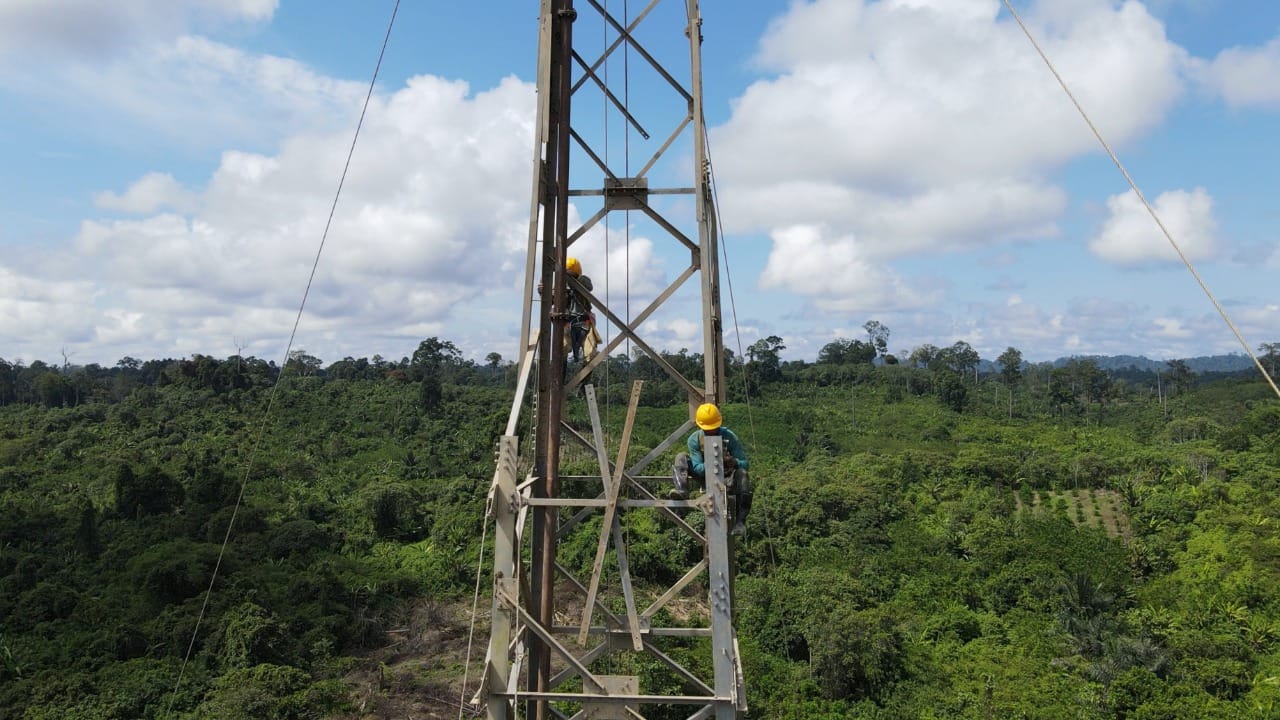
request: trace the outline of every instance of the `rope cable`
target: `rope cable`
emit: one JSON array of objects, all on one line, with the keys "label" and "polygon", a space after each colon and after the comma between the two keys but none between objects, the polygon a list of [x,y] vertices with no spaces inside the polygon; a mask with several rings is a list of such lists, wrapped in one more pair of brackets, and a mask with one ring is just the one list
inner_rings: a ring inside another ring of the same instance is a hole
[{"label": "rope cable", "polygon": [[248,483],[277,395],[315,276],[341,193],[350,165],[392,31],[400,2],[396,0],[345,162],[291,332],[287,343],[281,368],[271,389],[254,444],[246,461],[246,466],[238,493],[204,598],[193,629],[191,637],[165,711],[165,716],[171,716],[174,703],[189,664],[231,536],[238,511],[242,504]]},{"label": "rope cable", "polygon": [[[735,336],[739,357],[744,357],[740,328],[738,322],[738,318],[726,245],[723,241],[723,231],[718,231],[721,249],[721,253],[725,266],[725,272],[726,284],[729,291],[731,310],[733,314]],[[747,365],[743,362],[743,383],[744,403],[746,407],[752,446],[757,447],[758,441],[751,400],[749,381],[750,372]],[[714,183],[714,171],[712,177],[713,182],[712,191],[718,228],[722,226],[722,220],[719,210]],[[776,565],[776,558],[772,558],[773,552],[772,539],[768,525],[768,513],[764,512],[766,535],[770,540],[769,546],[772,559]]]},{"label": "rope cable", "polygon": [[[744,357],[741,334],[732,281],[732,274],[727,251],[727,244],[724,240],[724,225],[718,195],[718,184],[716,180],[709,135],[704,118],[702,119],[704,142],[706,148],[708,171],[710,177],[713,206],[716,218],[716,235],[719,243],[724,264],[724,271],[733,317],[734,331],[740,357]],[[762,496],[760,505],[769,557],[770,568],[774,572],[778,571],[779,565],[770,523],[769,504]],[[751,403],[748,367],[743,363],[743,390],[749,425],[752,447],[758,447],[757,435]],[[784,636],[789,637],[791,633],[790,623],[783,611],[780,615]],[[801,698],[801,693],[799,683],[792,683],[796,699]]]},{"label": "rope cable", "polygon": [[[626,117],[630,115],[629,94],[629,42],[624,42],[623,47],[623,75],[624,89],[621,122],[624,132],[624,177],[629,177],[630,152],[629,148],[630,124]],[[629,255],[630,238],[629,227],[630,210],[625,210],[624,215],[624,255],[626,259],[624,274],[624,304],[626,308],[626,324],[629,331],[631,325],[630,312],[630,288]],[[623,1],[623,27],[630,27],[629,12],[626,0]],[[621,524],[624,542],[630,543],[631,537],[629,524]],[[626,466],[627,458],[619,456],[618,465]],[[606,404],[606,419],[608,416],[608,409],[612,404]],[[616,656],[609,654],[611,665]],[[630,412],[630,397],[628,393],[628,411]],[[617,668],[611,668],[611,672],[618,673]],[[609,63],[605,62],[606,72]],[[609,126],[606,121],[606,131]],[[605,26],[610,25],[606,21]]]},{"label": "rope cable", "polygon": [[[719,206],[718,191],[714,168],[711,158],[711,151],[709,135],[704,118],[702,119],[704,142],[706,148],[708,172],[710,177],[713,206],[716,218],[716,230],[724,265],[724,272],[730,300],[730,306],[733,316],[734,333],[740,359],[745,357],[736,307],[736,300],[733,288],[732,276],[723,229],[724,225]],[[744,399],[747,411],[753,447],[757,441],[751,402],[749,383],[749,371],[745,362],[743,368],[743,387]]]},{"label": "rope cable", "polygon": [[1280,388],[1266,370],[1252,349],[1174,238],[1109,144],[1105,139],[1020,16],[1008,0],[1002,1],[1031,44],[1099,142],[1191,274],[1276,395],[1280,398]]},{"label": "rope cable", "polygon": [[468,642],[466,656],[464,663],[464,674],[459,703],[459,710],[458,719],[462,720],[466,706],[467,685],[469,681],[469,672],[473,646],[476,621],[481,586],[488,526],[492,515],[492,504],[493,496],[491,492],[486,502],[485,511],[482,520],[482,532],[479,549],[479,558],[477,566],[475,586],[471,611],[471,620],[468,635]]},{"label": "rope cable", "polygon": [[[625,294],[625,318],[629,330],[632,323],[630,278],[631,211],[629,207],[624,212],[624,220]],[[624,85],[623,104],[629,116],[630,113],[630,82],[629,60],[632,41],[629,32],[623,47],[623,65]],[[630,148],[631,124],[624,121],[624,175],[630,178]],[[629,0],[624,0],[624,26],[630,26],[629,6]],[[631,335],[628,334],[626,344],[629,359],[631,351]]]},{"label": "rope cable", "polygon": [[[611,278],[610,263],[611,241],[609,220],[606,214],[604,222],[605,248],[604,262],[605,266],[605,305],[609,306],[611,299]],[[610,155],[609,129],[610,123],[610,106],[608,93],[602,92],[603,135],[604,141],[604,166],[609,169]],[[610,383],[609,364],[607,356],[603,362],[606,393],[605,412],[605,425],[609,428],[611,420]],[[609,23],[601,22],[601,47],[607,49],[609,45],[608,40]],[[605,57],[603,65],[603,86],[609,88],[609,72],[610,58]],[[606,322],[606,333],[603,339],[604,347],[608,347],[611,336],[610,323]],[[608,15],[609,5],[608,0],[604,0],[605,15]]]}]

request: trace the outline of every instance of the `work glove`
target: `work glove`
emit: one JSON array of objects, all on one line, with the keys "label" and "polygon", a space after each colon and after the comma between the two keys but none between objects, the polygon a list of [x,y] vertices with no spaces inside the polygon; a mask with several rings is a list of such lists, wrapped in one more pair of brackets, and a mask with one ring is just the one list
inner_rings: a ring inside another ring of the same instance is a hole
[{"label": "work glove", "polygon": [[724,457],[723,464],[726,474],[730,473],[737,469],[738,463],[735,457],[727,452],[726,452]]}]

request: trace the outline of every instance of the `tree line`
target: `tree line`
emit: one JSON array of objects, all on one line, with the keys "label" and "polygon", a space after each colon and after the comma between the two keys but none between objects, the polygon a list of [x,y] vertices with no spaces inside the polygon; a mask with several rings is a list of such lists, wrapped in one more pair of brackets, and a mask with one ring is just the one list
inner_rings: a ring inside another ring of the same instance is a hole
[{"label": "tree line", "polygon": [[[1168,360],[1162,370],[1142,370],[1135,366],[1106,372],[1094,358],[1069,358],[1064,361],[1031,363],[1024,360],[1022,351],[1011,346],[993,360],[995,371],[980,372],[984,360],[969,343],[960,339],[945,348],[925,343],[899,355],[888,352],[890,329],[875,319],[864,324],[868,339],[836,339],[821,347],[814,362],[782,360],[786,339],[772,334],[747,346],[744,358],[725,348],[726,382],[730,398],[742,399],[760,391],[764,385],[791,382],[829,384],[857,381],[871,367],[914,369],[925,373],[895,372],[904,389],[912,394],[933,393],[954,410],[963,410],[976,401],[974,395],[1000,396],[1010,417],[1020,408],[1062,413],[1086,411],[1090,406],[1151,394],[1161,401],[1190,388],[1198,379],[1185,360]],[[510,380],[516,368],[498,353],[490,351],[482,365],[466,358],[453,342],[432,336],[420,342],[412,354],[394,362],[376,354],[371,358],[346,357],[330,364],[304,350],[293,350],[282,369],[273,361],[237,355],[222,359],[200,354],[182,359],[141,360],[126,356],[113,366],[9,362],[0,357],[0,404],[38,404],[47,407],[71,407],[94,401],[119,402],[137,387],[194,386],[225,392],[270,386],[283,374],[325,381],[386,380],[396,382],[427,382],[422,397],[429,402],[439,391],[440,383],[502,385]],[[657,406],[682,402],[682,390],[665,373],[663,362],[690,378],[701,374],[702,354],[684,350],[660,352],[661,364],[637,348],[630,355],[616,354],[606,359],[594,377],[595,382],[611,379],[624,386],[637,378],[651,383],[646,403]],[[1258,346],[1260,361],[1274,378],[1280,368],[1280,341]],[[627,392],[606,381],[604,393]]]},{"label": "tree line", "polygon": [[[736,611],[753,718],[1016,717],[1110,719],[1266,717],[1280,706],[1280,560],[1273,533],[1280,508],[1280,406],[1255,376],[1217,378],[1168,368],[1158,376],[1103,370],[1088,358],[1058,366],[1025,363],[1011,347],[988,372],[962,344],[889,355],[887,327],[863,340],[833,340],[815,362],[783,361],[786,340],[770,335],[728,358],[730,393],[724,416],[748,444],[758,488],[752,527],[739,545]],[[124,360],[112,368],[44,366],[37,372],[86,383],[68,397],[28,395],[0,409],[0,720],[406,717],[423,697],[457,697],[495,439],[506,421],[515,368],[496,354],[471,363],[447,339],[427,338],[402,360],[348,358],[328,364],[301,350],[280,367],[250,357]],[[619,433],[631,379],[647,379],[631,450],[636,460],[687,417],[687,401],[652,357],[618,355],[595,373],[607,434]],[[679,578],[701,550],[647,509],[625,516],[631,563],[640,592],[661,593]],[[564,564],[587,573],[594,559],[598,525],[562,537]],[[687,689],[662,666],[636,664],[610,671],[641,676],[642,688]],[[201,632],[192,633],[229,527],[230,541]],[[702,358],[684,350],[663,354],[664,361],[696,377]],[[597,459],[566,449],[566,475],[589,475]],[[573,423],[586,423],[585,402],[570,396],[564,410]],[[654,720],[682,718],[678,708],[645,709]],[[671,652],[705,658],[696,638]],[[691,608],[705,600],[705,588],[685,591]],[[277,390],[269,423],[262,416],[272,387]],[[177,681],[194,634],[185,680]]]}]

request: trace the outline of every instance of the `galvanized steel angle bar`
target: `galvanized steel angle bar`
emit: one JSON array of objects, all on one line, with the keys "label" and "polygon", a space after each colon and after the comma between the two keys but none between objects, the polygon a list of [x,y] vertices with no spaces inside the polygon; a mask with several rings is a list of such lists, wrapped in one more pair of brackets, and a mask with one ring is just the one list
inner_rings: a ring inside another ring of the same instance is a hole
[{"label": "galvanized steel angle bar", "polygon": [[[609,539],[609,529],[619,522],[617,515],[617,504],[623,483],[621,477],[631,438],[643,380],[636,380],[633,385],[620,442],[617,460],[614,464],[612,481],[606,484],[607,503],[593,566],[591,581],[578,638],[579,644],[585,644],[593,607],[599,588],[599,582]],[[587,392],[592,414],[593,427],[597,428],[597,438],[599,440],[598,415],[595,404],[594,388],[588,387]],[[632,609],[628,605],[628,619],[636,651],[640,649],[638,621],[635,625],[630,625]],[[628,590],[630,584],[628,575],[623,581]],[[602,468],[602,473],[609,471],[607,463]],[[618,547],[619,553],[623,553],[624,548]],[[601,447],[601,458],[605,457]],[[621,554],[618,561],[622,564]]]},{"label": "galvanized steel angle bar", "polygon": [[499,591],[499,595],[506,604],[513,609],[525,623],[525,628],[535,634],[550,648],[562,657],[569,665],[574,667],[585,684],[589,683],[598,689],[604,689],[600,681],[584,666],[579,662],[575,654],[558,641],[550,631],[506,593]]},{"label": "galvanized steel angle bar", "polygon": [[[590,67],[592,71],[597,70],[615,50],[624,42],[628,40],[634,31],[648,15],[658,4],[660,0],[652,0],[649,4],[633,19],[627,27],[627,32],[620,34]],[[574,92],[585,82],[586,78],[582,77],[573,84],[572,88]]]},{"label": "galvanized steel angle bar", "polygon": [[[672,512],[671,507],[696,507],[696,501],[675,501],[659,499],[644,486],[639,484],[632,478],[624,474],[624,478],[632,483],[632,487],[640,491],[646,499],[631,501],[635,505],[650,507],[666,515],[681,529],[693,539],[700,543],[705,543],[704,536],[678,516]],[[557,532],[563,534],[571,531],[583,521],[594,514],[593,507],[602,506],[607,501],[603,494],[593,499],[593,504],[580,510],[558,527]]]},{"label": "galvanized steel angle bar", "polygon": [[640,211],[643,212],[664,229],[674,238],[681,242],[693,252],[698,253],[701,251],[698,245],[691,240],[680,231],[650,205],[645,204],[641,206]]},{"label": "galvanized steel angle bar", "polygon": [[625,28],[604,8],[595,0],[588,0],[589,4],[593,6],[601,15],[637,52],[643,58],[689,103],[693,103],[693,97],[666,69],[663,65],[659,62],[637,41],[632,32]]},{"label": "galvanized steel angle bar", "polygon": [[[676,514],[668,506],[662,505],[657,508],[664,513],[688,534],[699,542],[705,544],[705,537]],[[562,421],[561,428],[568,431],[569,437],[589,449],[593,449],[591,442],[586,439],[574,428],[566,422]],[[632,477],[631,472],[624,472],[623,476],[632,486],[650,499],[657,500],[655,495]],[[591,509],[584,509],[577,514],[566,524],[571,527],[592,514]],[[669,446],[671,437],[658,447]],[[682,430],[678,431],[673,437],[684,432],[682,425]],[[692,427],[691,423],[686,423],[687,427]]]},{"label": "galvanized steel angle bar", "polygon": [[[560,563],[558,561],[555,565],[556,570],[567,580],[577,588],[577,590],[585,596],[587,592],[587,587],[567,568]],[[604,617],[617,628],[625,628],[624,619],[618,616],[614,613],[601,601],[597,600],[595,604],[596,608],[600,610]]]},{"label": "galvanized steel angle bar", "polygon": [[[594,71],[575,50],[572,54],[573,59],[580,65],[584,72],[584,76],[594,81],[597,86],[605,96],[639,133],[646,141],[650,138],[649,134],[629,112],[627,108],[599,78]],[[574,88],[575,93],[580,87],[580,83],[575,83]]]},{"label": "galvanized steel angle bar", "polygon": [[[643,322],[669,299],[697,270],[693,266],[689,266],[658,296],[640,313],[634,317],[629,325],[624,325],[619,329],[625,332],[616,336],[599,352],[578,371],[566,386],[566,392],[572,393],[590,374],[594,369],[604,362],[611,352],[624,342],[627,337],[635,335]],[[588,299],[595,307],[596,299],[588,294]]]},{"label": "galvanized steel angle bar", "polygon": [[711,717],[715,710],[715,705],[709,705],[704,707],[686,719],[689,720],[705,720]]},{"label": "galvanized steel angle bar", "polygon": [[[594,714],[588,714],[588,709],[584,709],[565,720],[592,720],[598,716]],[[623,709],[630,717],[639,720],[647,720],[639,712],[629,707]],[[595,696],[584,696],[585,701]]]},{"label": "galvanized steel angle bar", "polygon": [[[590,649],[586,652],[578,656],[579,661],[583,666],[588,666],[596,660],[606,655],[609,650],[609,642],[607,636],[603,642]],[[576,669],[569,667],[552,676],[549,683],[549,687],[557,687],[563,683],[577,676]]]},{"label": "galvanized steel angle bar", "polygon": [[[736,693],[737,674],[733,643],[734,639],[732,600],[732,549],[727,524],[727,510],[728,500],[722,461],[723,453],[723,437],[716,435],[706,435],[702,438],[704,455],[710,460],[706,467],[706,497],[713,501],[716,512],[707,518],[708,598],[711,613],[712,645],[719,650],[712,657],[717,697],[733,697]],[[735,709],[719,707],[716,716],[722,718]]]},{"label": "galvanized steel angle bar", "polygon": [[593,295],[579,284],[574,284],[575,289],[586,297],[591,305],[599,309],[614,326],[618,328],[621,333],[625,333],[633,342],[667,373],[670,378],[683,387],[690,397],[702,397],[703,391],[695,386],[666,361],[663,357],[646,342],[630,329],[627,323],[620,318],[604,305]]},{"label": "galvanized steel angle bar", "polygon": [[549,692],[529,691],[520,693],[521,699],[544,699],[554,701],[569,701],[578,702],[583,700],[602,701],[617,703],[632,703],[655,704],[698,705],[720,701],[728,702],[731,698],[725,697],[708,696],[623,694],[605,695],[585,695],[580,693],[562,692]]},{"label": "galvanized steel angle bar", "polygon": [[[625,539],[622,533],[620,519],[614,514],[609,523],[601,527],[601,534],[610,533],[613,537],[627,614],[627,626],[631,634],[634,648],[639,651],[642,647],[639,622],[632,585]],[[602,426],[593,386],[586,386],[586,394],[602,481],[609,478],[609,461],[605,451]],[[600,566],[593,567],[592,584],[598,587]],[[589,602],[583,612],[588,614],[593,604]],[[606,491],[611,491],[611,484],[606,484]],[[585,641],[585,630],[580,637]]]},{"label": "galvanized steel angle bar", "polygon": [[[596,164],[607,176],[609,179],[618,180],[617,176],[598,155],[590,146],[576,131],[570,128],[570,136],[579,146]],[[570,191],[569,195],[574,195],[581,194]]]},{"label": "galvanized steel angle bar", "polygon": [[[566,248],[570,246],[591,228],[608,214],[608,210],[602,208],[566,238]],[[572,276],[568,276],[570,280],[575,280]]]},{"label": "galvanized steel angle bar", "polygon": [[[651,507],[668,517],[680,529],[700,544],[705,543],[705,537],[680,517],[672,512],[671,507],[697,507],[701,509],[698,501],[676,501],[659,499],[644,487],[640,485],[635,485],[632,479],[624,475],[633,485],[645,495],[647,499],[630,501],[631,506]],[[591,506],[585,507],[576,513],[558,527],[558,532],[563,533],[570,532],[586,519],[595,513],[594,508],[603,506],[607,501],[602,495],[596,497]]]},{"label": "galvanized steel angle bar", "polygon": [[692,672],[649,642],[645,642],[646,651],[655,658],[703,692],[714,697],[714,690]]},{"label": "galvanized steel angle bar", "polygon": [[535,330],[532,334],[530,344],[522,355],[516,388],[505,434],[514,435],[517,426],[530,372],[536,352],[538,335],[539,331]]},{"label": "galvanized steel angle bar", "polygon": [[674,130],[661,147],[657,149],[650,159],[642,168],[637,175],[637,177],[645,177],[654,165],[691,123],[693,119],[691,115],[686,115],[678,127]]},{"label": "galvanized steel angle bar", "polygon": [[640,614],[641,618],[649,619],[659,610],[664,607],[684,588],[704,572],[708,566],[708,560],[704,557],[680,579]]},{"label": "galvanized steel angle bar", "polygon": [[627,471],[627,475],[637,476],[656,459],[668,450],[671,446],[691,432],[694,425],[691,419],[684,423]]}]

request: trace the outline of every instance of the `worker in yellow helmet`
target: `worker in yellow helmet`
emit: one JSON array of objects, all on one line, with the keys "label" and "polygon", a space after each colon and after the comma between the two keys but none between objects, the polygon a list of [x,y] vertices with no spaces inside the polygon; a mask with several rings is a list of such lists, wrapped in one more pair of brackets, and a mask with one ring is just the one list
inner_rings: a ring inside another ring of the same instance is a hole
[{"label": "worker in yellow helmet", "polygon": [[[565,337],[568,353],[575,363],[582,362],[585,354],[588,361],[600,342],[598,332],[594,332],[594,319],[588,299],[569,285],[567,290],[565,311],[555,317],[567,323]],[[588,291],[593,290],[593,284],[590,278],[582,273],[582,266],[577,258],[571,256],[566,259],[565,269],[568,274],[573,277]],[[589,337],[594,340],[591,351],[584,353],[584,344]],[[540,296],[544,290],[543,286],[540,282],[537,289]],[[568,357],[566,357],[566,373]]]},{"label": "worker in yellow helmet", "polygon": [[[591,333],[594,325],[589,301],[570,286],[567,295],[565,315],[569,324],[568,333],[573,361],[577,363],[583,361],[584,351],[584,342]],[[573,277],[588,291],[594,290],[591,279],[582,273],[581,263],[574,257],[568,257],[566,261],[566,272]]]},{"label": "worker in yellow helmet", "polygon": [[724,426],[720,410],[715,404],[704,403],[696,410],[695,423],[698,428],[687,439],[687,453],[680,453],[676,459],[673,474],[674,488],[667,494],[670,499],[683,500],[688,497],[690,473],[705,485],[706,472],[702,443],[703,437],[717,435],[723,438],[725,483],[736,500],[735,522],[731,532],[737,535],[744,534],[745,520],[752,503],[752,493],[748,471],[748,459],[743,445],[735,433]]}]

